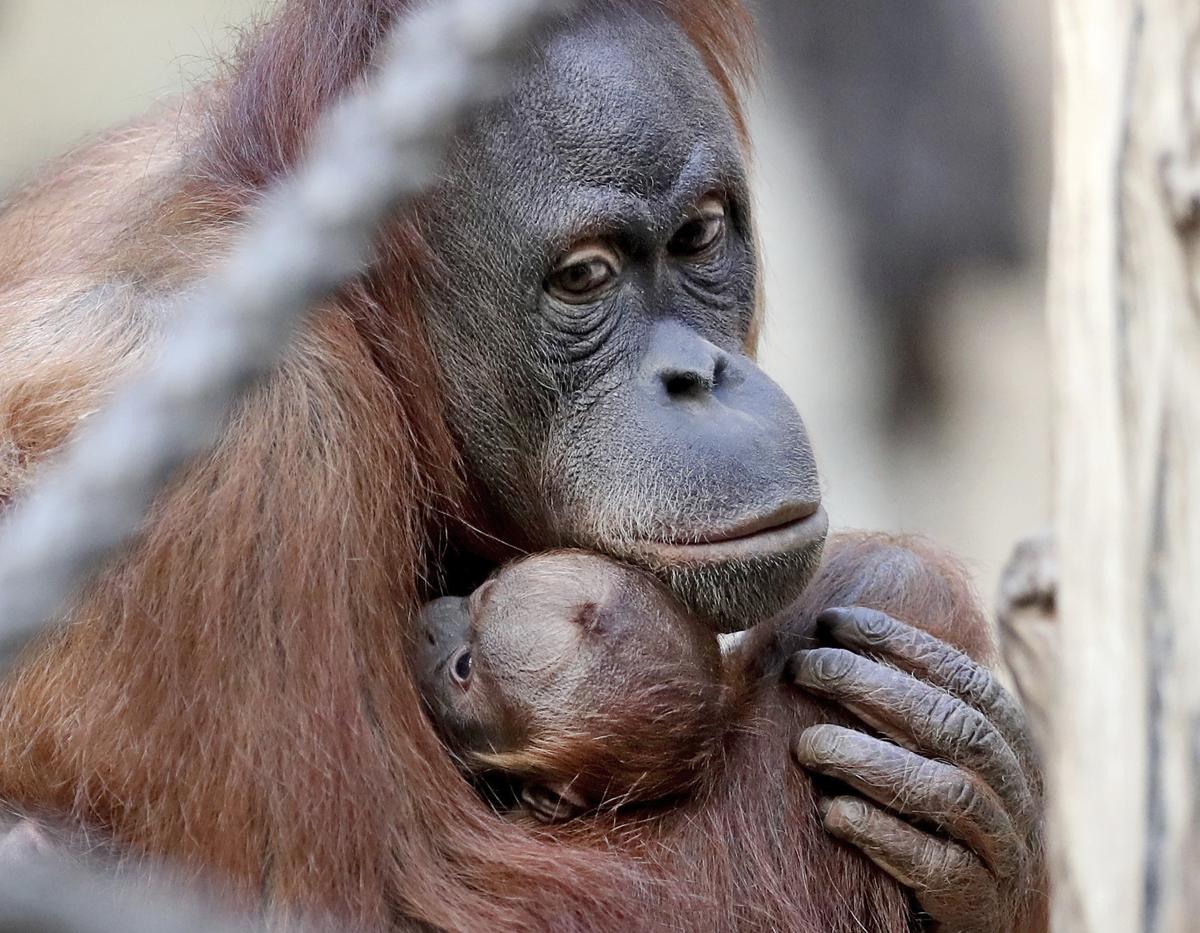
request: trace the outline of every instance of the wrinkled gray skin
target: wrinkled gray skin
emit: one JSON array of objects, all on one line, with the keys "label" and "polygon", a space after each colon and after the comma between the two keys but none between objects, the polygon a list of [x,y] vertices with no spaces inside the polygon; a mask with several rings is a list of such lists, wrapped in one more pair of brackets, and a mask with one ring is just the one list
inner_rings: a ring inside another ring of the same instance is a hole
[{"label": "wrinkled gray skin", "polygon": [[[682,35],[665,21],[628,15],[621,19],[578,19],[527,66],[515,96],[478,123],[454,152],[441,197],[422,222],[448,284],[434,295],[428,321],[468,468],[494,509],[493,528],[530,551],[572,545],[620,556],[651,569],[715,627],[739,629],[796,598],[815,570],[825,532],[813,457],[798,412],[744,352],[756,298],[756,262],[742,152],[716,86]],[[796,756],[806,768],[843,779],[851,792],[827,803],[826,827],[911,888],[941,933],[1042,930],[1041,919],[1029,920],[1030,893],[1042,880],[1039,786],[1019,710],[989,673],[940,641],[878,613],[853,610],[826,619],[831,646],[798,655],[789,671],[796,685],[852,709],[899,745],[838,726],[818,726],[796,737]],[[589,240],[615,258],[622,270],[594,300],[567,303],[546,290],[565,255]],[[726,205],[725,238],[694,255],[671,244],[696,239],[694,225],[708,194]],[[751,535],[736,544],[685,547],[775,525],[780,517],[793,519],[789,530]]]},{"label": "wrinkled gray skin", "polygon": [[[624,17],[557,34],[525,73],[513,97],[478,123],[452,154],[444,188],[428,219],[427,234],[445,270],[448,288],[433,295],[429,323],[438,358],[449,362],[448,401],[472,475],[485,481],[484,497],[491,503],[521,503],[514,513],[492,517],[515,544],[533,549],[579,546],[629,559],[657,573],[695,610],[728,631],[770,614],[795,598],[817,563],[825,525],[820,512],[784,546],[747,548],[733,559],[696,547],[686,560],[668,559],[653,542],[698,542],[733,536],[750,521],[809,513],[820,500],[817,470],[804,427],[793,405],[745,352],[757,293],[756,258],[743,156],[726,106],[695,51],[674,29]],[[547,279],[574,247],[591,242],[613,251],[622,266],[619,276],[595,301],[572,304],[546,290]],[[690,236],[706,195],[722,200],[726,213],[724,238],[698,255],[681,255],[673,238]]]}]

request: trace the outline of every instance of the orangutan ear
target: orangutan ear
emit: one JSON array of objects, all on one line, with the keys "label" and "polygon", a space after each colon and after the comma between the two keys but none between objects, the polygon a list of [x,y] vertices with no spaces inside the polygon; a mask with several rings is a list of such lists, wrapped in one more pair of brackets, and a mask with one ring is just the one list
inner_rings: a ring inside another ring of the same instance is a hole
[{"label": "orangutan ear", "polygon": [[528,785],[523,788],[521,794],[522,801],[537,819],[545,823],[555,823],[573,819],[592,808],[586,799],[569,785],[555,784],[551,785]]}]

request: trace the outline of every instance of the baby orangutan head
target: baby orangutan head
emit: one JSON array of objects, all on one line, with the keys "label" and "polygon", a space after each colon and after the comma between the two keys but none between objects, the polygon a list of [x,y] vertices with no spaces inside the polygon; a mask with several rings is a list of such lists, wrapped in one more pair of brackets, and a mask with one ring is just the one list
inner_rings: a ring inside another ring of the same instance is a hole
[{"label": "baby orangutan head", "polygon": [[690,618],[680,604],[653,578],[609,559],[581,552],[544,553],[506,566],[468,598],[443,598],[425,607],[418,673],[427,709],[452,752],[471,776],[497,775],[516,781],[523,803],[543,821],[564,820],[598,807],[659,799],[685,792],[719,748],[727,703],[719,648],[711,630]]}]

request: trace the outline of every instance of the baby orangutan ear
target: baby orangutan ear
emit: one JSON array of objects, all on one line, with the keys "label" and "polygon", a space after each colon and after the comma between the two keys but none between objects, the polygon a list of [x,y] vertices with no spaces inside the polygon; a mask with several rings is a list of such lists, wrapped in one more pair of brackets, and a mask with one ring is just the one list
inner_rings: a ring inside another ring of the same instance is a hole
[{"label": "baby orangutan ear", "polygon": [[521,796],[522,801],[539,821],[546,823],[562,822],[575,818],[591,808],[587,800],[569,785],[554,784],[556,785],[527,785],[522,789]]}]

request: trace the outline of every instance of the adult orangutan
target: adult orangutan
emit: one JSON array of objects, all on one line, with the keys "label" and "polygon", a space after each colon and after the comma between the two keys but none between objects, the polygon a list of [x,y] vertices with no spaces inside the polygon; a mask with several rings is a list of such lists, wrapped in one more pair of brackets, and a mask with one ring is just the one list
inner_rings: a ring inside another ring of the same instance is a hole
[{"label": "adult orangutan", "polygon": [[[895,617],[988,657],[983,622],[955,565],[919,547],[880,540],[835,541],[821,560],[825,526],[812,454],[797,412],[753,362],[759,283],[737,89],[752,56],[747,16],[738,0],[595,0],[531,47],[513,93],[461,133],[437,191],[387,233],[377,264],[319,313],[275,377],[241,408],[219,449],[159,501],[143,543],[81,597],[68,627],[32,650],[0,698],[0,799],[28,817],[62,819],[108,834],[118,846],[222,877],[247,901],[332,910],[368,928],[905,931],[915,924],[912,894],[944,931],[1040,929],[1038,781],[1013,704],[981,666]],[[730,728],[723,757],[696,793],[650,818],[581,821],[536,832],[492,814],[457,772],[422,711],[409,662],[422,600],[471,588],[510,554],[561,546],[597,550],[652,571],[713,629],[743,628],[801,597],[790,634],[811,632],[820,609],[866,603],[891,615],[851,610],[824,617],[830,645],[801,653],[787,669],[803,691],[777,686],[786,655],[813,642],[763,633],[763,681]],[[293,166],[320,111],[363,74],[376,45],[409,0],[289,0],[227,75],[172,109],[108,136],[49,171],[10,204],[0,220],[0,499],[21,495],[42,461],[152,347],[166,309],[214,262],[266,187]],[[830,786],[795,765],[800,762],[853,788],[818,805]],[[842,706],[901,744],[848,729]]]}]

